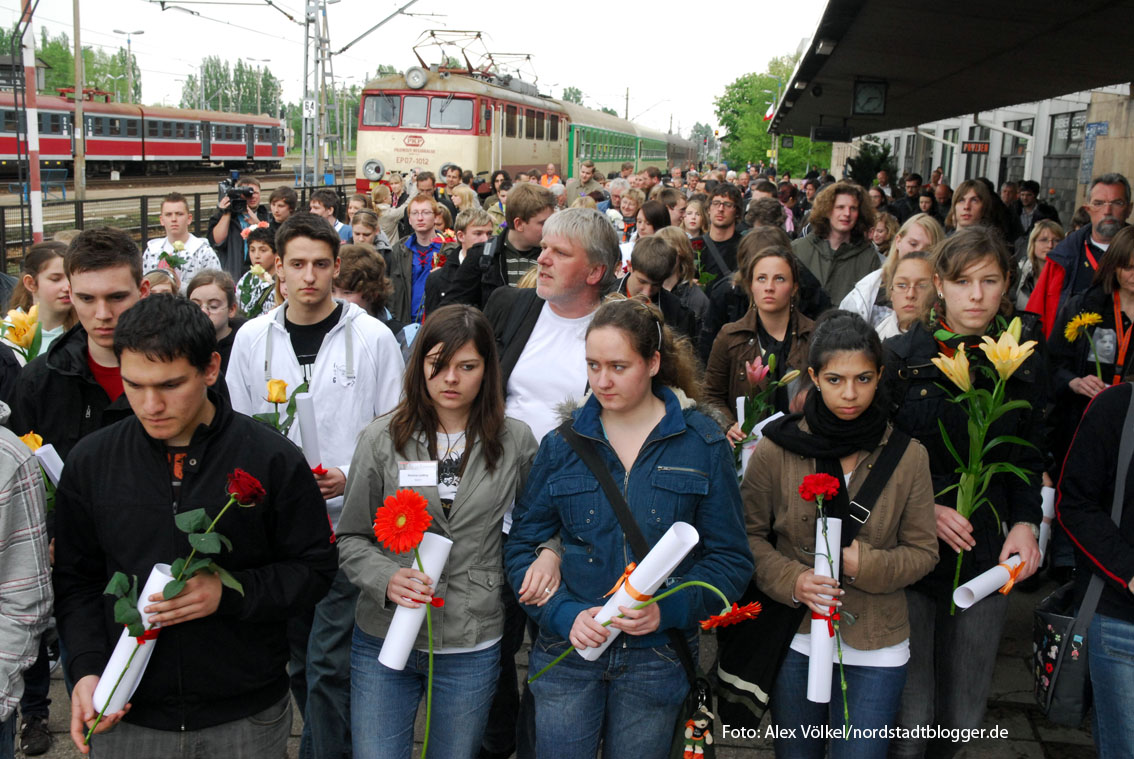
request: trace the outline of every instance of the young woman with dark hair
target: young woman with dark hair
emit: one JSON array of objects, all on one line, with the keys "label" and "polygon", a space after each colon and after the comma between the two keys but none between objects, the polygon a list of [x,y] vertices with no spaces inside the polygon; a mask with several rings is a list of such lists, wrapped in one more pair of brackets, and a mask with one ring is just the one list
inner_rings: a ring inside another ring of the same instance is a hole
[{"label": "young woman with dark hair", "polygon": [[[593,662],[572,654],[531,684],[535,700],[536,754],[559,759],[594,759],[601,740],[605,756],[656,757],[667,755],[678,710],[689,688],[687,676],[665,632],[673,629],[686,639],[696,661],[698,621],[720,611],[721,600],[713,593],[691,588],[640,610],[620,607],[625,616],[604,627],[594,620],[606,593],[630,562],[643,560],[631,548],[596,475],[556,429],[544,438],[505,548],[506,568],[515,588],[520,586],[537,547],[557,534],[563,539],[563,585],[553,591],[546,605],[523,607],[541,626],[530,657],[530,670],[536,673],[570,647],[598,647],[617,629],[624,635]],[[711,583],[731,599],[737,599],[752,571],[731,454],[720,425],[695,408],[697,393],[696,361],[688,340],[676,339],[656,308],[642,301],[613,296],[596,311],[586,335],[587,372],[592,395],[570,415],[575,434],[593,446],[601,463],[624,492],[628,507],[647,542],[655,544],[676,520],[692,524],[700,534],[700,543],[671,576]]]},{"label": "young woman with dark hair", "polygon": [[[997,340],[1016,313],[1008,298],[1010,261],[999,230],[978,223],[958,230],[934,249],[934,286],[937,296],[927,321],[885,342],[885,384],[894,405],[893,423],[928,448],[932,479],[940,560],[930,574],[907,590],[911,636],[911,659],[898,722],[904,729],[929,724],[951,729],[977,728],[982,723],[1007,607],[1008,596],[995,593],[962,612],[950,613],[957,554],[963,553],[959,583],[964,583],[1017,553],[1025,563],[1017,582],[1035,573],[1039,563],[1038,528],[1042,518],[1040,492],[1045,452],[1043,416],[1047,398],[1044,339],[1037,317],[1023,312],[1020,342],[1035,340],[1038,348],[1006,382],[1005,401],[1026,401],[1031,407],[1009,410],[992,425],[989,440],[1007,434],[1036,444],[1032,447],[1005,443],[984,456],[986,463],[1006,462],[1030,473],[1027,483],[1008,473],[993,477],[985,494],[992,505],[976,509],[967,520],[955,508],[956,489],[943,492],[959,481],[956,462],[941,434],[942,426],[963,461],[969,457],[966,407],[952,402],[945,389],[953,385],[931,361],[940,353],[950,356],[964,349],[971,364],[972,386],[989,390],[993,382],[983,368],[993,369],[983,351],[975,349],[985,335]],[[889,751],[893,757],[921,757],[927,753],[926,738],[895,739]],[[928,747],[931,756],[951,756],[960,747],[941,738]]]},{"label": "young woman with dark hair", "polygon": [[[928,574],[938,559],[928,455],[920,444],[910,441],[856,536],[845,547],[831,546],[832,552],[841,551],[841,576],[832,579],[814,574],[814,554],[826,548],[816,544],[816,505],[801,498],[798,489],[806,476],[822,471],[838,479],[839,495],[824,502],[826,513],[847,523],[856,516],[849,508],[894,435],[879,388],[883,368],[881,343],[873,330],[857,313],[831,310],[816,322],[806,366],[813,385],[802,412],[769,423],[754,451],[742,484],[750,547],[756,560],[756,585],[777,602],[792,605],[804,604],[821,617],[829,616],[833,596],[845,619],[853,613],[855,625],[840,625],[850,724],[867,731],[892,725],[897,715],[911,647],[904,589]],[[843,702],[837,686],[828,705],[807,700],[811,618],[804,617],[771,692],[772,723],[796,730],[795,738],[778,737],[775,742],[776,757],[821,758],[827,749],[826,737],[805,737],[806,726],[843,727]],[[831,739],[831,757],[886,757],[887,739],[854,737]],[[833,681],[839,681],[839,660],[833,660]]]},{"label": "young woman with dark hair", "polygon": [[[439,595],[446,603],[433,627],[434,658],[431,748],[440,756],[470,759],[478,754],[497,682],[504,617],[501,560],[503,516],[521,490],[538,446],[526,424],[504,416],[503,386],[492,328],[481,312],[467,305],[441,307],[425,320],[405,370],[403,398],[393,412],[377,419],[362,433],[352,464],[337,534],[341,568],[360,590],[351,655],[351,712],[354,755],[362,757],[408,759],[412,752],[415,717],[425,689],[429,642],[424,624],[404,670],[392,670],[377,660],[396,607],[416,608]],[[376,510],[401,486],[403,463],[430,463],[436,474],[430,483],[415,488],[428,501],[431,529],[454,542],[442,576],[431,578],[412,566],[412,551],[396,555],[377,543],[373,528]],[[520,601],[543,605],[558,586],[558,556],[554,550],[532,547],[531,566],[520,586]]]}]

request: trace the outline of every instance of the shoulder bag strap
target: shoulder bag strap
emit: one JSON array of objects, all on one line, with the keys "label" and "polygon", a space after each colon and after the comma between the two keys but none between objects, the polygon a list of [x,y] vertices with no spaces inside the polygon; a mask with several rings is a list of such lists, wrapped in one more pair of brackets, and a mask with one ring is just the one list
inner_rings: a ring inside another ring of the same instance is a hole
[{"label": "shoulder bag strap", "polygon": [[911,439],[908,435],[897,428],[893,428],[889,439],[874,463],[869,474],[850,503],[847,512],[850,520],[844,520],[842,539],[842,543],[845,547],[850,544],[869,517],[877,500],[905,452]]},{"label": "shoulder bag strap", "polygon": [[[1128,469],[1134,453],[1134,389],[1132,389],[1131,401],[1123,424],[1118,455],[1111,516],[1116,525],[1120,523],[1124,502]],[[1082,604],[1071,629],[1072,634],[1085,635],[1100,599],[1104,585],[1103,579],[1097,574],[1092,573]]]},{"label": "shoulder bag strap", "polygon": [[728,267],[714,241],[706,233],[703,238],[710,253],[721,272],[720,279],[725,279],[734,271]]},{"label": "shoulder bag strap", "polygon": [[[628,505],[609,470],[599,457],[592,441],[581,436],[573,429],[573,419],[568,419],[558,429],[559,433],[597,479],[613,509],[632,549],[640,561],[649,551],[650,547],[631,513]],[[697,669],[692,657],[692,653],[683,635],[677,630],[670,629],[666,631],[672,646],[681,660],[691,687],[696,687]]]}]

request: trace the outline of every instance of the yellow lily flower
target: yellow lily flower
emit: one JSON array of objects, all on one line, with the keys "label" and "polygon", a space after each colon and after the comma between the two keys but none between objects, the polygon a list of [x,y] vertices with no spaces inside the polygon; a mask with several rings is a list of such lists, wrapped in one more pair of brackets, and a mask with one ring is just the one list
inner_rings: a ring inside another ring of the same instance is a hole
[{"label": "yellow lily flower", "polygon": [[953,357],[949,358],[943,354],[931,360],[934,365],[945,374],[947,378],[963,392],[967,392],[972,389],[969,363],[963,345],[958,347]]},{"label": "yellow lily flower", "polygon": [[15,309],[8,312],[4,320],[6,327],[4,337],[11,343],[25,350],[29,348],[34,340],[37,324],[38,306],[33,306],[27,314],[21,309]]},{"label": "yellow lily flower", "polygon": [[268,393],[267,400],[272,403],[288,403],[287,392],[287,385],[286,381],[276,379],[268,380]]},{"label": "yellow lily flower", "polygon": [[799,369],[795,369],[790,371],[781,378],[780,382],[785,385],[789,384],[795,380],[801,373]]},{"label": "yellow lily flower", "polygon": [[982,343],[979,347],[987,356],[1002,380],[1007,380],[1034,351],[1036,341],[1028,341],[1022,345],[1017,344],[1016,339],[1006,330],[1000,337],[999,341],[995,341],[987,335],[982,338]]},{"label": "yellow lily flower", "polygon": [[1008,326],[1007,331],[1018,343],[1022,336],[1022,323],[1020,317],[1017,316],[1012,319]]},{"label": "yellow lily flower", "polygon": [[19,438],[31,451],[35,451],[42,447],[43,443],[42,437],[33,431],[30,431]]},{"label": "yellow lily flower", "polygon": [[1098,313],[1083,312],[1078,314],[1070,320],[1065,328],[1064,335],[1068,342],[1073,342],[1081,335],[1085,333],[1087,328],[1098,324],[1102,322],[1102,318]]}]

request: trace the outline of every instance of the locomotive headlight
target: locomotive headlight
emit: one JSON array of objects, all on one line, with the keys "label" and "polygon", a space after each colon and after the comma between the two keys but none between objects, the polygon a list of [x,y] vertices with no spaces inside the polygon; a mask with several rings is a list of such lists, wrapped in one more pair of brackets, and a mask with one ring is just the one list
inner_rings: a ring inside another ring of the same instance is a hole
[{"label": "locomotive headlight", "polygon": [[381,181],[385,173],[385,169],[383,163],[377,159],[370,159],[364,163],[362,169],[365,176],[372,181]]}]

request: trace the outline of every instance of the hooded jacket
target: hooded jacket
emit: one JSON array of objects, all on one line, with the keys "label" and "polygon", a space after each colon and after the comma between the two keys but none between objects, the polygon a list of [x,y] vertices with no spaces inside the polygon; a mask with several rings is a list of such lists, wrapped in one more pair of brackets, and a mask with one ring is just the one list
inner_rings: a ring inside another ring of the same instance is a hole
[{"label": "hooded jacket", "polygon": [[[1088,225],[1070,234],[1051,251],[1028,300],[1026,310],[1039,316],[1043,326],[1045,337],[1050,335],[1060,311],[1070,296],[1087,289],[1093,278],[1093,269],[1086,255],[1085,246],[1089,246],[1096,263],[1101,262],[1104,252],[1091,242],[1093,225]],[[1091,276],[1084,276],[1087,268],[1092,269]]]},{"label": "hooded jacket", "polygon": [[[665,415],[647,439],[628,472],[603,434],[600,418],[601,406],[593,394],[571,415],[576,433],[595,442],[598,455],[622,489],[630,509],[647,542],[654,545],[675,521],[685,521],[699,530],[700,541],[662,586],[667,588],[686,580],[701,580],[714,585],[729,599],[737,600],[753,573],[732,455],[719,422],[698,411],[684,394],[665,387],[654,392],[665,403]],[[505,565],[512,589],[520,588],[537,546],[559,533],[563,544],[560,587],[543,607],[523,606],[548,634],[565,640],[578,613],[604,603],[603,597],[628,564],[645,558],[635,555],[595,476],[556,430],[544,437],[513,517],[513,524],[505,549]],[[643,636],[621,636],[622,645],[635,648],[667,645],[666,629],[676,629],[688,635],[697,629],[697,622],[720,612],[720,598],[708,591],[692,587],[658,602],[661,620],[657,631]]]},{"label": "hooded jacket", "polygon": [[217,392],[208,395],[217,410],[211,424],[198,426],[186,451],[178,500],[174,502],[166,444],[149,436],[136,418],[126,419],[83,439],[69,457],[56,495],[57,545],[55,570],[56,614],[72,680],[101,673],[123,628],[114,621],[114,597],[103,593],[109,578],[118,570],[144,583],[153,566],[190,554],[188,538],[175,524],[175,515],[202,507],[214,519],[227,501],[226,477],[238,467],[259,480],[267,492],[263,502],[251,508],[230,507],[216,528],[233,545],[215,560],[243,585],[243,595],[225,587],[217,611],[206,617],[163,628],[125,721],[158,730],[195,730],[251,716],[283,698],[289,692],[287,619],[309,612],[325,593],[337,568],[335,552],[317,484],[296,447],[258,422],[234,412]]},{"label": "hooded jacket", "polygon": [[[356,305],[344,302],[340,320],[325,337],[312,369],[309,391],[313,396],[323,468],[338,467],[347,476],[359,434],[375,418],[389,411],[396,405],[401,389],[401,377],[404,366],[397,340],[388,328]],[[268,379],[280,379],[287,382],[289,395],[303,382],[303,374],[285,325],[286,304],[246,323],[237,334],[230,359],[227,381],[234,410],[249,415],[273,411],[275,406],[266,400]],[[336,524],[342,506],[340,495],[327,501],[328,512]],[[294,423],[288,435],[298,445],[303,446],[299,423]]]},{"label": "hooded jacket", "polygon": [[849,240],[833,251],[825,238],[819,237],[814,231],[806,236],[792,242],[792,250],[803,264],[819,281],[821,287],[829,296],[832,302],[840,302],[853,289],[860,279],[881,266],[880,258],[871,241],[865,237]]}]

